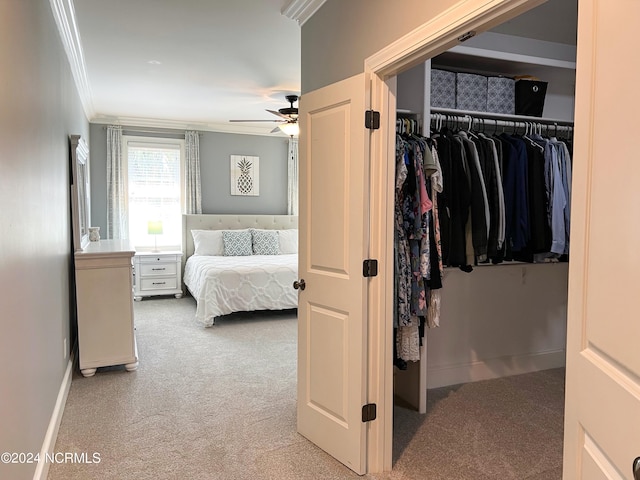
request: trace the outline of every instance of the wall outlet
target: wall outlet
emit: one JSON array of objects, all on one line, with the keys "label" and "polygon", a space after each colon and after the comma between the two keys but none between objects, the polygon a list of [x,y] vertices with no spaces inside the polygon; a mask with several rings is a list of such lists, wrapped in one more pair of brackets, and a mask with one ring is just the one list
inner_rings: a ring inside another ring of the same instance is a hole
[{"label": "wall outlet", "polygon": [[67,359],[68,353],[67,342],[67,338],[65,337],[63,341],[63,358],[66,359]]}]

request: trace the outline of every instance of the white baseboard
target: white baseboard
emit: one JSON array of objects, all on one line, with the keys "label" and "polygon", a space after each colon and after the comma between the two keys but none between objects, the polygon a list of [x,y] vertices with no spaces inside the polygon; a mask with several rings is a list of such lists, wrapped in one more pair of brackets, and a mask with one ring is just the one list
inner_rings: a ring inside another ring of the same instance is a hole
[{"label": "white baseboard", "polygon": [[37,465],[33,478],[35,480],[47,480],[50,463],[45,460],[49,454],[49,458],[53,455],[58,432],[62,418],[67,398],[71,385],[75,359],[75,353],[78,349],[72,348],[67,366],[59,391],[55,405],[40,452],[40,460]]},{"label": "white baseboard", "polygon": [[436,388],[464,383],[497,378],[555,368],[564,367],[566,363],[565,350],[552,351],[514,356],[508,356],[456,365],[428,368],[427,375],[427,388]]}]

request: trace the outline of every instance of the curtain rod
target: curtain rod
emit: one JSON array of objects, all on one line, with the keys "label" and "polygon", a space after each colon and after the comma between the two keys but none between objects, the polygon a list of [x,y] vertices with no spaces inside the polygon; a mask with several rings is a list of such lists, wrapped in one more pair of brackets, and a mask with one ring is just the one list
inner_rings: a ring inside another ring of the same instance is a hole
[{"label": "curtain rod", "polygon": [[[140,133],[165,134],[179,135],[183,135],[183,131],[187,131],[190,129],[175,129],[161,128],[127,127],[116,125],[121,127],[123,132]],[[109,127],[106,125],[102,128],[106,130]],[[198,135],[202,135],[202,132],[198,132],[197,131]]]}]

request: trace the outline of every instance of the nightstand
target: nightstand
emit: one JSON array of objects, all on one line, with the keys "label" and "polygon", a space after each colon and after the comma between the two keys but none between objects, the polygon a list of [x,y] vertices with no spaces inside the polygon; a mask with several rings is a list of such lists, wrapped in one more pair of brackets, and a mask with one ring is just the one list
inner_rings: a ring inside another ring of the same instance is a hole
[{"label": "nightstand", "polygon": [[177,298],[181,298],[183,294],[182,290],[181,273],[181,263],[182,253],[175,251],[166,251],[161,252],[137,252],[134,257],[134,301],[141,301],[143,297],[159,295],[173,295]]}]

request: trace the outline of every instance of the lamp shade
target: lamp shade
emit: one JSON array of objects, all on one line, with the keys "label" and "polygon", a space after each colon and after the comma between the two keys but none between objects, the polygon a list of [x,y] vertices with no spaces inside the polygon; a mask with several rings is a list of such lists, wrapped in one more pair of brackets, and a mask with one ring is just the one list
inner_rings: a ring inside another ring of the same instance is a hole
[{"label": "lamp shade", "polygon": [[162,221],[160,220],[154,220],[152,221],[148,221],[148,234],[151,235],[161,235],[163,232],[163,228]]},{"label": "lamp shade", "polygon": [[299,125],[296,123],[290,123],[286,122],[288,123],[283,123],[278,125],[278,129],[279,128],[286,134],[290,136],[294,136],[299,134]]}]

